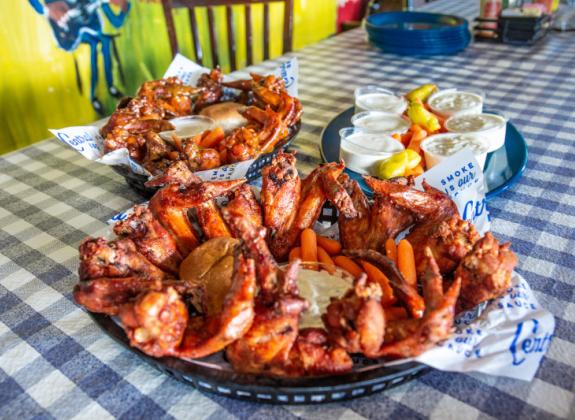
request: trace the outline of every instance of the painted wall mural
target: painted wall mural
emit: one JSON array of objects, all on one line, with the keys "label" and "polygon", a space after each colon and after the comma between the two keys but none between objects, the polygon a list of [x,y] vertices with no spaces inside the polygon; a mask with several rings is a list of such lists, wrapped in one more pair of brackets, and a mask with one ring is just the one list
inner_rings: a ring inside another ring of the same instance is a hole
[{"label": "painted wall mural", "polygon": [[[47,129],[89,123],[112,111],[119,96],[132,94],[143,81],[161,77],[171,60],[171,56],[162,7],[158,0],[7,0],[0,15],[0,73],[0,153],[4,153],[48,137]],[[294,50],[335,33],[337,0],[296,0],[294,7]],[[185,9],[174,13],[179,43],[183,54],[194,59],[188,20]],[[282,4],[273,4],[270,9],[271,21],[279,23],[271,27],[271,43],[272,57],[281,55]],[[262,60],[261,39],[263,8],[256,5],[253,9],[254,59]],[[245,63],[243,9],[239,6],[234,15],[238,46],[238,64]],[[209,58],[206,9],[198,9],[196,13],[203,48]],[[216,10],[216,22],[218,26],[218,44],[224,52],[227,45],[227,34],[225,28],[225,10]],[[227,54],[221,54],[220,59],[225,71],[227,66]]]}]

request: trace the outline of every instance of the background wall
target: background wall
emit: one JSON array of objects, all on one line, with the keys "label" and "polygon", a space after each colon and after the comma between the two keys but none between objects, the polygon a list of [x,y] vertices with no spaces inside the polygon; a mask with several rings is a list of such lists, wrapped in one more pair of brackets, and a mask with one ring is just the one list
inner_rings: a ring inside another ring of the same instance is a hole
[{"label": "background wall", "polygon": [[[73,53],[58,48],[47,17],[37,13],[27,0],[3,0],[0,21],[0,113],[0,154],[49,137],[47,129],[88,123],[100,118],[93,109],[89,97],[90,75],[90,47],[81,43]],[[116,42],[125,77],[124,83],[120,80],[117,63],[113,65],[114,84],[123,94],[132,94],[143,81],[161,77],[171,60],[171,56],[162,8],[158,1],[131,0],[130,8],[123,26],[116,30],[104,16],[101,20],[104,24],[103,33],[117,35]],[[294,50],[335,33],[337,0],[294,0]],[[282,5],[271,5],[272,36],[271,41],[272,56],[281,55],[281,36],[283,17]],[[187,16],[183,10],[175,13],[180,47],[184,55],[194,58]],[[101,53],[98,62],[100,75],[96,93],[103,105],[106,115],[112,111],[117,100],[109,95],[105,83]],[[257,62],[262,59],[261,34],[263,8],[255,6],[253,10],[254,56]],[[245,63],[243,14],[240,7],[235,14],[236,32],[239,38],[238,54],[239,64]],[[199,21],[201,42],[204,47],[205,65],[209,67],[208,32],[202,29],[207,25],[206,10],[199,10],[196,17]],[[216,12],[220,50],[225,50],[227,43],[224,19],[226,14],[223,9]],[[74,56],[78,65],[82,94],[78,89],[74,64]],[[109,6],[115,13],[121,10],[111,2]],[[224,53],[221,57],[225,69],[227,62]],[[54,0],[40,0],[48,3]]]}]

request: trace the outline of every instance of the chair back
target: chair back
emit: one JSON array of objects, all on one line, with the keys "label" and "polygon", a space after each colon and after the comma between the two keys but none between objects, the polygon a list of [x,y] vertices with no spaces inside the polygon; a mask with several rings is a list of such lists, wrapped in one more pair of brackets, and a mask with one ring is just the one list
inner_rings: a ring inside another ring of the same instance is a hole
[{"label": "chair back", "polygon": [[213,67],[219,65],[214,8],[220,6],[226,8],[226,18],[227,36],[229,48],[229,60],[232,72],[237,69],[237,49],[234,24],[234,13],[232,5],[243,5],[245,10],[245,22],[246,50],[247,66],[253,64],[252,4],[263,4],[263,56],[264,60],[270,59],[270,26],[269,9],[270,3],[284,3],[283,40],[283,54],[292,50],[293,17],[293,0],[162,0],[163,7],[171,50],[174,56],[179,50],[172,10],[179,8],[187,8],[191,31],[192,42],[197,62],[203,66],[204,56],[199,40],[198,28],[195,11],[197,7],[207,7],[209,37],[212,63]]}]

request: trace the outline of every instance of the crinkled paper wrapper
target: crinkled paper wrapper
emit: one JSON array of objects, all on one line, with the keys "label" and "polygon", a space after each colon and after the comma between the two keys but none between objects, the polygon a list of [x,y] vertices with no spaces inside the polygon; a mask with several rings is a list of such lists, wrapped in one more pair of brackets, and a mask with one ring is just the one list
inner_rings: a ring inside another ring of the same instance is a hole
[{"label": "crinkled paper wrapper", "polygon": [[[116,166],[125,166],[130,168],[132,172],[150,177],[150,173],[137,162],[131,159],[126,148],[118,149],[104,155],[103,139],[99,132],[99,128],[95,126],[74,126],[60,129],[50,129],[51,133],[57,138],[77,151],[88,160],[107,165]],[[163,77],[178,76],[185,84],[195,85],[200,75],[211,70],[200,66],[178,53]],[[244,177],[255,159],[234,163],[209,170],[196,172],[197,176],[205,181],[237,179]],[[294,57],[280,65],[273,73],[284,80],[288,93],[292,96],[297,96],[298,90],[298,59]]]}]

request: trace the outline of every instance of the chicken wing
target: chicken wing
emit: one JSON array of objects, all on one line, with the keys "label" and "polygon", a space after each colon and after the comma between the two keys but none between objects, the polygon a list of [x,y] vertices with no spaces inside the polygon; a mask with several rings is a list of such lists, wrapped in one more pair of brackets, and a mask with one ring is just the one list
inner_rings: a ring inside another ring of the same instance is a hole
[{"label": "chicken wing", "polygon": [[501,296],[510,286],[512,272],[517,262],[516,256],[510,249],[510,243],[500,244],[489,231],[485,236],[476,242],[471,251],[462,260],[455,272],[455,278],[461,278],[461,295],[458,302],[458,311],[468,310],[480,303]]},{"label": "chicken wing", "polygon": [[139,205],[134,207],[134,212],[126,219],[117,223],[114,227],[114,232],[121,238],[129,238],[134,242],[138,251],[149,261],[166,272],[176,276],[178,269],[183,257],[178,250],[176,241],[172,235],[153,217],[152,213],[147,206]]},{"label": "chicken wing", "polygon": [[147,279],[161,279],[165,277],[165,273],[149,261],[141,254],[137,250],[136,246],[131,239],[121,239],[110,241],[100,238],[87,238],[81,244],[79,249],[80,255],[79,277],[81,281],[103,277],[128,277],[135,276]]}]

